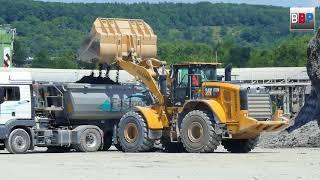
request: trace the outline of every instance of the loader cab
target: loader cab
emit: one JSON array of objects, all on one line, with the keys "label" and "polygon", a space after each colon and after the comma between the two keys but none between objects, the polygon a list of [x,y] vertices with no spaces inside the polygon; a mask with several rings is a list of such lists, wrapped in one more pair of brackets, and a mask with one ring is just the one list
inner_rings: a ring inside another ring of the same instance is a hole
[{"label": "loader cab", "polygon": [[171,66],[171,71],[170,78],[172,79],[173,85],[171,89],[172,103],[176,106],[182,106],[186,100],[192,99],[196,99],[200,97],[201,84],[204,82],[213,81],[217,81],[217,67],[218,63],[199,63],[193,62],[195,63],[177,64]]}]

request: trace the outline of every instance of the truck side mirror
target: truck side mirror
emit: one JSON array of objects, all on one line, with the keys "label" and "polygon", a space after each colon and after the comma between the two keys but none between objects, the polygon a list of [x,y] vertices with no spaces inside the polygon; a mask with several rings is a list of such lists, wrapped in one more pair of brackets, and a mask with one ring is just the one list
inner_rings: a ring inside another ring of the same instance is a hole
[{"label": "truck side mirror", "polygon": [[2,104],[4,102],[5,90],[3,87],[0,87],[0,104]]}]

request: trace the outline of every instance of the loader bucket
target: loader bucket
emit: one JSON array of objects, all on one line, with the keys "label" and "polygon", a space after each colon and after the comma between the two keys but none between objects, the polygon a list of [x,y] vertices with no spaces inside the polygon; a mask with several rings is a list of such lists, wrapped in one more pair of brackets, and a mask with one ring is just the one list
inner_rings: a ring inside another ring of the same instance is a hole
[{"label": "loader bucket", "polygon": [[238,131],[232,136],[236,139],[243,139],[254,138],[258,136],[263,132],[271,132],[280,131],[286,129],[289,125],[289,119],[286,118],[282,116],[281,117],[268,121],[259,121],[253,118],[248,117],[243,119],[239,122],[240,125]]},{"label": "loader bucket", "polygon": [[88,63],[97,62],[104,64],[112,64],[117,58],[121,58],[126,57],[131,53],[135,53],[136,57],[141,59],[150,58],[155,58],[157,53],[157,37],[154,33],[150,26],[142,20],[138,19],[127,19],[105,18],[97,18],[94,23],[90,33],[88,37],[83,41],[78,52],[78,60]]}]

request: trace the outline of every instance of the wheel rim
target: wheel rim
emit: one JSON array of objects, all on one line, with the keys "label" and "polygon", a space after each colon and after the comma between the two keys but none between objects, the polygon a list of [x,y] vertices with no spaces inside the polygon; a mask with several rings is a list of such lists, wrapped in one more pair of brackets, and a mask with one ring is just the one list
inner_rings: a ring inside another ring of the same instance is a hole
[{"label": "wheel rim", "polygon": [[97,143],[97,138],[95,134],[93,133],[88,133],[86,137],[86,146],[89,147],[95,147]]},{"label": "wheel rim", "polygon": [[15,148],[16,149],[22,150],[22,149],[26,148],[27,144],[27,140],[22,136],[16,136],[13,141],[13,145]]},{"label": "wheel rim", "polygon": [[128,143],[133,143],[137,140],[138,134],[138,129],[136,124],[132,123],[128,123],[124,131],[124,135],[125,139]]},{"label": "wheel rim", "polygon": [[201,138],[202,140],[203,134],[203,126],[198,122],[194,122],[191,124],[190,125],[188,129],[188,137],[191,142],[196,143],[200,142]]}]

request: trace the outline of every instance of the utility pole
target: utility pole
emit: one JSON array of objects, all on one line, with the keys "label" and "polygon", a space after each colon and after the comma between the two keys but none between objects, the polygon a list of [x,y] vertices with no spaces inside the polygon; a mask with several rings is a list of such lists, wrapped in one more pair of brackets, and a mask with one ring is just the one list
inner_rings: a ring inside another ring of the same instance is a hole
[{"label": "utility pole", "polygon": [[215,51],[215,58],[217,64],[218,62],[218,53],[219,52]]}]

